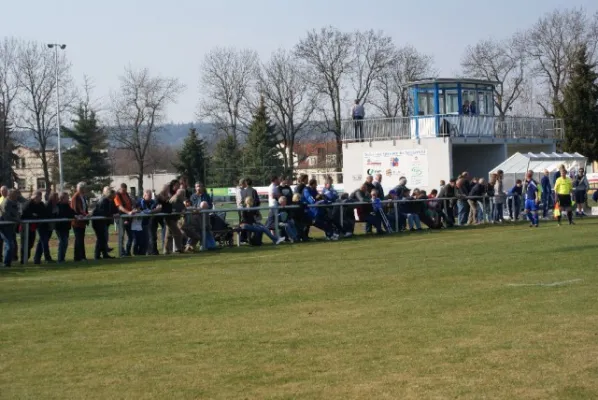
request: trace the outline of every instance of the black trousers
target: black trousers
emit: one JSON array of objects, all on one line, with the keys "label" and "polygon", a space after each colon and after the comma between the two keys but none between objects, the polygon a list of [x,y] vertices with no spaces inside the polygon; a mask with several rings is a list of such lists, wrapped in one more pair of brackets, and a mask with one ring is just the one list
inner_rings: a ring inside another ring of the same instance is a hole
[{"label": "black trousers", "polygon": [[85,238],[85,232],[86,228],[84,226],[83,228],[75,227],[73,230],[75,238],[74,245],[74,261],[82,261],[87,259],[86,256],[84,240]]},{"label": "black trousers", "polygon": [[159,225],[162,230],[162,236],[164,236],[165,230],[165,225],[163,217],[155,217],[150,219],[149,226],[149,234],[148,253],[151,255],[159,255],[158,246],[158,235],[157,233]]},{"label": "black trousers", "polygon": [[[27,261],[32,255],[32,251],[35,241],[36,235],[36,231],[31,231],[30,229],[28,239],[28,254]],[[25,259],[24,255],[25,251],[25,232],[26,231],[22,230],[20,236],[21,234],[21,246],[20,250],[21,256],[21,263],[23,264]]]},{"label": "black trousers", "polygon": [[106,222],[102,221],[93,221],[92,225],[94,232],[96,236],[96,241],[94,254],[94,258],[98,260],[101,256],[108,257],[108,238],[106,234],[108,232]]}]

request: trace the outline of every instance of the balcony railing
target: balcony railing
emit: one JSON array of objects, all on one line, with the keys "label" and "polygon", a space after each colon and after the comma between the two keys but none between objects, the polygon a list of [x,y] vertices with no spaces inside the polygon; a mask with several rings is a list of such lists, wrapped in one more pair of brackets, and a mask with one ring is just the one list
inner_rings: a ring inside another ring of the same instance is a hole
[{"label": "balcony railing", "polygon": [[341,121],[342,134],[344,142],[394,140],[439,137],[453,137],[458,138],[479,137],[509,139],[563,139],[563,119],[523,117],[516,117],[448,115],[432,115],[428,116],[365,119],[360,121],[348,120]]}]

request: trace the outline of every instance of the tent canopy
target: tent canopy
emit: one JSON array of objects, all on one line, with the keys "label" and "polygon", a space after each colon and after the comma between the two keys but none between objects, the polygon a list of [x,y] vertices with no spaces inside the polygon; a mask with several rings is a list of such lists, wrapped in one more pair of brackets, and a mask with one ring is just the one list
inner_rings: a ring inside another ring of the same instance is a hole
[{"label": "tent canopy", "polygon": [[516,153],[491,170],[489,176],[499,170],[503,170],[505,189],[507,190],[514,185],[517,179],[523,180],[527,171],[531,169],[534,173],[534,179],[539,180],[543,174],[544,170],[548,170],[551,182],[554,180],[554,175],[563,164],[570,174],[576,174],[578,168],[586,166],[587,158],[578,153]]},{"label": "tent canopy", "polygon": [[489,174],[495,173],[499,170],[503,170],[505,174],[525,174],[526,170],[531,170],[537,173],[543,172],[546,168],[551,173],[556,172],[561,165],[565,165],[568,170],[573,168],[576,169],[586,165],[587,161],[586,157],[578,153],[515,153],[509,158],[491,170]]}]

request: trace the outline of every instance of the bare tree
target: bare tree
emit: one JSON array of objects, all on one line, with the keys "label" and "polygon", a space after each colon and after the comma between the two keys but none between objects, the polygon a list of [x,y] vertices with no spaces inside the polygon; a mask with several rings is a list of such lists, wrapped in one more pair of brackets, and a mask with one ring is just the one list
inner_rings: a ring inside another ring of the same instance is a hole
[{"label": "bare tree", "polygon": [[535,24],[525,35],[522,42],[528,55],[533,62],[532,72],[546,84],[550,100],[550,104],[538,102],[547,116],[554,114],[555,105],[559,104],[562,98],[563,89],[567,82],[576,51],[581,44],[586,44],[591,60],[595,60],[598,43],[598,13],[590,16],[582,9],[568,9],[564,10],[555,10],[541,18]]},{"label": "bare tree", "polygon": [[433,57],[420,53],[414,46],[407,45],[395,50],[395,55],[393,58],[393,62],[384,69],[383,73],[379,75],[374,83],[373,88],[374,95],[370,102],[384,117],[390,118],[394,118],[398,116],[407,116],[409,113],[409,96],[407,83],[436,75],[433,64]]},{"label": "bare tree", "polygon": [[0,184],[11,184],[13,176],[11,163],[12,161],[12,146],[14,143],[13,133],[11,127],[13,104],[18,94],[19,86],[17,72],[17,67],[19,43],[15,38],[4,38],[0,43]]},{"label": "bare tree", "polygon": [[201,119],[207,119],[216,125],[217,133],[223,133],[238,139],[239,133],[245,132],[243,128],[247,123],[251,115],[250,99],[251,91],[254,88],[259,69],[258,54],[252,50],[237,50],[229,48],[215,48],[206,55],[201,67],[200,89],[202,93],[199,115]]},{"label": "bare tree", "polygon": [[352,70],[353,52],[352,34],[344,33],[332,27],[326,27],[319,31],[313,30],[308,32],[307,36],[298,43],[295,49],[296,56],[307,64],[309,68],[308,77],[315,90],[327,99],[328,105],[322,111],[327,131],[332,132],[336,140],[337,152],[337,170],[342,170],[342,137],[341,124],[342,118],[341,91]]},{"label": "bare tree", "polygon": [[382,32],[376,32],[372,30],[362,32],[358,31],[353,33],[353,55],[351,76],[350,77],[355,94],[355,99],[359,99],[362,104],[366,102],[373,85],[396,60],[397,54],[391,37],[387,36]]},{"label": "bare tree", "polygon": [[526,69],[526,57],[517,39],[511,39],[500,41],[490,39],[481,41],[475,45],[467,47],[461,63],[464,73],[471,77],[499,82],[494,91],[494,104],[500,117],[504,117],[522,95],[525,89]]},{"label": "bare tree", "polygon": [[63,114],[67,112],[71,107],[76,95],[70,71],[70,63],[68,63],[64,54],[60,54],[56,64],[54,52],[41,43],[31,42],[22,45],[18,54],[17,72],[20,89],[18,99],[19,111],[18,109],[17,127],[26,131],[31,137],[26,139],[26,143],[34,141],[40,155],[44,178],[48,186],[53,180],[54,170],[56,161],[55,152],[50,150],[55,143],[56,135],[56,123],[57,113],[55,97],[56,93],[56,75],[58,75],[59,89],[61,101],[59,113]]},{"label": "bare tree", "polygon": [[286,173],[292,174],[294,166],[294,151],[295,143],[300,139],[301,135],[309,126],[309,122],[317,106],[317,96],[307,80],[305,65],[291,53],[281,49],[274,53],[268,63],[263,66],[260,76],[260,89],[266,100],[267,105],[270,110],[275,123],[280,140],[280,148],[283,158]]},{"label": "bare tree", "polygon": [[165,120],[167,106],[175,101],[185,87],[175,78],[152,77],[148,69],[136,71],[126,67],[125,73],[120,79],[120,90],[112,95],[111,112],[114,125],[111,136],[121,149],[128,150],[132,154],[137,165],[136,171],[138,178],[138,190],[142,192],[144,174],[149,165],[148,155],[152,146],[158,146],[157,134],[161,128],[161,123]]}]

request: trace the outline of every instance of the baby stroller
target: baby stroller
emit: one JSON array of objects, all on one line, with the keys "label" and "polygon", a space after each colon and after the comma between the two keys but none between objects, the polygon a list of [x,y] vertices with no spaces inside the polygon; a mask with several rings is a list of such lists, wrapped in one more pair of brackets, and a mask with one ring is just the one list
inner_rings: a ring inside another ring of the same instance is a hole
[{"label": "baby stroller", "polygon": [[232,227],[226,222],[226,215],[225,211],[220,213],[209,213],[210,220],[210,224],[212,229],[212,233],[215,241],[222,247],[230,247],[234,246],[234,231]]}]

